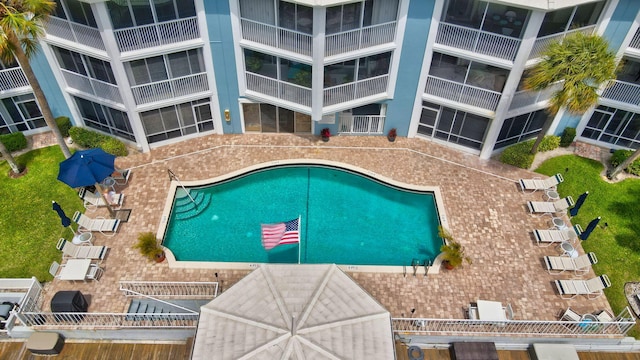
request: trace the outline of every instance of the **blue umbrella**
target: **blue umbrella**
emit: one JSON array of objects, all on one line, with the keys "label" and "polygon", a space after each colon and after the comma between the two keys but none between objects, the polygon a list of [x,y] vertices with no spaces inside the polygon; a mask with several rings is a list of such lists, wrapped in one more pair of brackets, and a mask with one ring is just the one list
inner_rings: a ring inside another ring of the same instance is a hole
[{"label": "blue umbrella", "polygon": [[601,218],[602,217],[597,217],[590,222],[584,232],[583,231],[580,235],[581,240],[587,240],[587,239],[593,230],[595,229]]},{"label": "blue umbrella", "polygon": [[60,218],[63,227],[69,227],[71,224],[71,219],[68,217],[66,215],[61,207],[57,202],[53,201],[52,202],[52,207],[54,211],[56,211]]},{"label": "blue umbrella", "polygon": [[577,215],[580,208],[586,199],[589,193],[587,190],[586,192],[580,195],[572,209],[570,209],[570,213],[571,217],[573,217]]}]

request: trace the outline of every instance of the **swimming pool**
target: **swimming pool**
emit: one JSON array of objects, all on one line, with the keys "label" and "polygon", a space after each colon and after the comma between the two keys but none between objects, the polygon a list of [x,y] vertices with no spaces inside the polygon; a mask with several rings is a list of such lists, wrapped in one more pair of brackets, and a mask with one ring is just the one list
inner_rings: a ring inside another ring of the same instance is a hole
[{"label": "swimming pool", "polygon": [[[201,204],[199,210],[183,211],[179,208],[192,201],[182,195],[178,184],[172,184],[175,195],[171,195],[163,216],[165,226],[158,230],[164,244],[178,263],[241,263],[245,264],[268,263],[297,263],[300,250],[300,263],[333,263],[353,266],[409,266],[413,263],[433,262],[443,241],[437,235],[442,216],[438,208],[436,198],[437,188],[415,187],[410,190],[408,185],[383,183],[373,173],[360,169],[347,169],[334,165],[330,166],[313,163],[303,165],[278,162],[232,174],[226,178],[194,183],[183,183],[190,189],[192,197]],[[290,220],[301,216],[300,244],[280,245],[266,252],[261,244],[260,225]],[[200,213],[192,218],[188,211]]]}]

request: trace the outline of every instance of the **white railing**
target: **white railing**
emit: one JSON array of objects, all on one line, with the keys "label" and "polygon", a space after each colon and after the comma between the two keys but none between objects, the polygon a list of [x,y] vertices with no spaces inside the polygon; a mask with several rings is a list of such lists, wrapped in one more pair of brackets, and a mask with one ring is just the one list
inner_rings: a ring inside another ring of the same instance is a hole
[{"label": "white railing", "polygon": [[332,87],[324,89],[324,106],[329,106],[354,100],[370,96],[381,94],[386,92],[389,78],[388,74],[370,78]]},{"label": "white railing", "polygon": [[558,90],[561,86],[561,84],[551,86],[539,91],[532,91],[524,90],[516,92],[513,97],[510,105],[509,110],[511,110],[535,104],[544,101],[548,100],[552,97],[554,92]]},{"label": "white railing", "polygon": [[533,59],[539,57],[544,50],[553,42],[560,41],[565,37],[570,34],[577,32],[581,32],[585,34],[592,34],[595,29],[595,25],[587,27],[569,30],[569,31],[557,34],[554,34],[538,38],[536,40],[530,53],[528,59]]},{"label": "white railing", "polygon": [[200,73],[148,84],[133,86],[132,90],[135,101],[137,105],[160,101],[201,92],[209,90],[206,72]]},{"label": "white railing", "polygon": [[249,72],[246,72],[247,91],[248,90],[254,91],[265,95],[284,100],[308,107],[311,107],[311,89],[276,79]]},{"label": "white railing", "polygon": [[241,19],[242,35],[245,40],[251,41],[273,47],[289,51],[308,56],[312,56],[312,37],[311,35],[272,25],[261,23],[246,19]]},{"label": "white railing", "polygon": [[31,86],[27,79],[23,71],[20,67],[17,67],[4,70],[0,70],[0,91],[5,91],[22,87]]},{"label": "white railing", "polygon": [[631,83],[617,80],[613,80],[609,84],[602,93],[601,97],[608,99],[634,105],[640,105],[640,84]]},{"label": "white railing", "polygon": [[26,312],[22,312],[17,315],[21,322],[27,326],[37,329],[58,329],[87,330],[135,328],[196,328],[199,315],[196,313],[113,313],[59,312],[54,313]]},{"label": "white railing", "polygon": [[432,76],[428,76],[425,93],[454,101],[494,111],[495,111],[501,96],[500,92],[493,91],[444,79]]},{"label": "white railing", "polygon": [[512,61],[514,60],[520,44],[521,40],[503,35],[494,33],[447,23],[440,22],[436,38],[436,43],[457,48],[500,58]]},{"label": "white railing", "polygon": [[160,23],[115,30],[114,33],[118,46],[121,52],[131,51],[185,41],[199,38],[200,35],[196,16],[182,19],[165,22]]},{"label": "white railing", "polygon": [[640,28],[638,28],[631,41],[629,45],[630,48],[639,49],[640,49]]},{"label": "white railing", "polygon": [[373,115],[353,115],[342,113],[340,114],[339,133],[350,134],[383,134],[385,116]]},{"label": "white railing", "polygon": [[125,296],[136,296],[140,294],[155,297],[178,297],[182,299],[212,299],[216,297],[218,293],[218,282],[156,282],[134,281],[120,281],[120,290],[124,292]]},{"label": "white railing", "polygon": [[88,26],[62,19],[51,15],[46,26],[46,32],[51,35],[70,41],[101,50],[106,50],[98,29]]},{"label": "white railing", "polygon": [[396,28],[396,21],[387,23],[379,24],[348,31],[327,35],[325,39],[325,56],[330,56],[352,51],[358,50],[382,44],[390,43],[394,41]]},{"label": "white railing", "polygon": [[65,69],[61,69],[64,78],[66,83],[69,87],[85,93],[91,94],[97,97],[107,99],[114,102],[122,103],[122,99],[118,87],[116,85],[99,80],[90,78],[86,76],[69,71]]}]

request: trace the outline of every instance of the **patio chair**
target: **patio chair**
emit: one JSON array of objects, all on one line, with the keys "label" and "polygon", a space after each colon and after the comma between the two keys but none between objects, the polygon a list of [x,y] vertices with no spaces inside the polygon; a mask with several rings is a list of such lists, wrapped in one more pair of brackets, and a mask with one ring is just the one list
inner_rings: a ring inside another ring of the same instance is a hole
[{"label": "patio chair", "polygon": [[611,322],[615,321],[615,317],[608,311],[605,309],[604,309],[594,313],[594,314],[598,320],[598,321],[603,322]]},{"label": "patio chair", "polygon": [[107,252],[108,248],[105,246],[87,246],[77,245],[63,238],[60,238],[56,246],[57,249],[63,252],[63,258],[76,258],[83,259],[81,258],[96,260],[103,260]]},{"label": "patio chair", "polygon": [[567,309],[563,311],[559,317],[560,321],[571,321],[576,322],[581,320],[583,315],[579,314],[569,307]]},{"label": "patio chair", "polygon": [[64,265],[60,265],[57,261],[53,261],[51,265],[50,266],[49,272],[54,278],[58,278],[59,277],[58,273],[61,268],[65,266]]},{"label": "patio chair", "polygon": [[538,216],[547,215],[552,215],[556,213],[566,213],[567,209],[576,204],[571,196],[568,196],[564,198],[554,202],[538,201],[528,201],[527,204],[529,210],[531,214],[541,214]]},{"label": "patio chair", "polygon": [[120,224],[120,219],[108,219],[100,217],[93,219],[83,214],[78,211],[76,211],[73,216],[73,221],[78,224],[78,231],[98,231],[102,234],[106,236],[114,236]]},{"label": "patio chair", "polygon": [[533,230],[534,235],[536,239],[538,246],[546,247],[551,245],[568,241],[575,243],[579,236],[583,231],[580,225],[576,224],[573,228],[558,230],[560,229],[539,229]]},{"label": "patio chair", "polygon": [[597,263],[597,259],[594,253],[590,251],[590,253],[574,258],[563,256],[545,256],[544,259],[548,272],[553,275],[561,274],[565,271],[573,271],[576,276],[581,276],[589,272],[592,265]]},{"label": "patio chair", "polygon": [[530,190],[534,192],[538,190],[544,190],[555,189],[560,182],[561,184],[564,180],[561,174],[559,173],[555,175],[544,179],[539,178],[525,179],[520,179],[519,184],[523,192]]},{"label": "patio chair", "polygon": [[111,174],[111,178],[113,178],[118,185],[126,185],[128,181],[131,171],[130,169],[125,169],[123,170],[115,167],[115,171]]},{"label": "patio chair", "polygon": [[104,270],[101,268],[96,264],[91,264],[88,271],[86,275],[86,279],[88,280],[92,280],[99,281],[100,278],[103,274]]},{"label": "patio chair", "polygon": [[567,299],[573,298],[579,295],[584,295],[590,299],[594,299],[602,295],[604,289],[610,287],[611,285],[610,281],[607,275],[603,275],[587,280],[555,280],[555,284],[562,298]]},{"label": "patio chair", "polygon": [[[99,207],[103,207],[106,206],[105,201],[101,195],[93,192],[88,191],[84,188],[79,189],[79,196],[83,201],[84,207],[89,210],[94,210]],[[124,194],[120,193],[121,194],[113,194],[111,195],[113,202],[111,205],[112,209],[118,210],[121,208],[124,200]]]}]

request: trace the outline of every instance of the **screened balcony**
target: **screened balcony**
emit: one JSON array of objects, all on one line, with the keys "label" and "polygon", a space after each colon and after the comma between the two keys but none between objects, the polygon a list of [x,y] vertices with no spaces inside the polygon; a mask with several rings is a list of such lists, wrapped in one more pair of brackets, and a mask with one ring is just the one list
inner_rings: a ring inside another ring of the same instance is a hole
[{"label": "screened balcony", "polygon": [[389,77],[387,74],[352,82],[324,89],[324,106],[329,106],[338,104],[367,97],[386,93]]},{"label": "screened balcony", "polygon": [[593,33],[597,27],[594,25],[591,26],[569,30],[565,32],[550,35],[537,38],[531,51],[529,55],[528,59],[533,59],[538,58],[548,45],[554,42],[560,41],[568,35],[576,32],[580,32],[588,35]]},{"label": "screened balcony", "polygon": [[134,99],[137,105],[161,101],[183,96],[204,92],[209,90],[207,76],[206,72],[200,73],[146,84],[134,86],[132,88]]},{"label": "screened balcony", "polygon": [[65,69],[61,69],[63,76],[68,87],[72,88],[78,91],[92,95],[102,99],[106,99],[118,103],[122,104],[122,99],[117,85],[95,79],[76,73],[69,71]]},{"label": "screened balcony", "polygon": [[0,70],[0,91],[6,91],[23,87],[30,85],[24,73],[20,67],[9,68],[11,69]]},{"label": "screened balcony", "polygon": [[190,40],[196,39],[200,37],[197,17],[193,17],[185,18],[176,20],[114,30],[114,34],[120,51],[124,52],[143,49],[158,46],[177,43]]},{"label": "screened balcony", "polygon": [[503,35],[447,23],[440,23],[436,39],[436,43],[460,49],[483,54],[511,61],[514,60],[521,41],[515,38]]},{"label": "screened balcony", "polygon": [[98,29],[85,25],[77,23],[64,19],[53,16],[50,16],[46,26],[46,30],[47,34],[69,41],[87,46],[96,49],[105,51],[105,47],[99,31]]},{"label": "screened balcony", "polygon": [[254,42],[308,56],[312,56],[312,37],[311,35],[284,28],[279,27],[246,19],[241,19],[242,35],[243,39]]},{"label": "screened balcony", "polygon": [[520,108],[536,104],[550,99],[555,91],[558,90],[561,85],[560,84],[552,86],[540,91],[535,91],[521,90],[516,92],[513,97],[510,105],[509,110],[517,109]]},{"label": "screened balcony", "polygon": [[606,99],[612,100],[634,105],[640,105],[640,61],[639,61],[626,57],[623,60],[623,65],[618,75],[616,80],[610,82],[603,92],[601,96]]},{"label": "screened balcony", "polygon": [[394,41],[397,22],[393,21],[388,23],[375,25],[338,33],[325,36],[325,56],[330,56],[375,46],[388,43],[392,43]]},{"label": "screened balcony", "polygon": [[279,80],[278,79],[254,73],[246,72],[247,90],[253,91],[261,94],[286,101],[292,102],[309,108],[311,107],[311,89],[285,81]]}]

